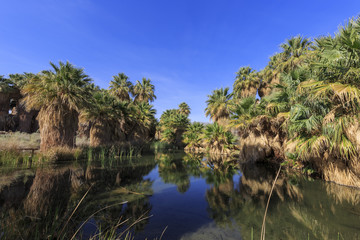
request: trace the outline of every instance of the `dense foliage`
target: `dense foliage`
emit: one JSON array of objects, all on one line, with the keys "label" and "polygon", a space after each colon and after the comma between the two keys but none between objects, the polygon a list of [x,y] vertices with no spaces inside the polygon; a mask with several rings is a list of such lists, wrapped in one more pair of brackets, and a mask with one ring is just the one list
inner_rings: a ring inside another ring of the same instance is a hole
[{"label": "dense foliage", "polygon": [[190,113],[190,107],[184,102],[179,105],[179,109],[171,109],[164,111],[160,118],[158,129],[160,136],[160,140],[164,142],[178,146],[183,146],[183,134],[190,124],[190,121],[188,117]]},{"label": "dense foliage", "polygon": [[[45,150],[51,147],[58,146],[74,147],[76,132],[78,128],[78,120],[82,125],[90,126],[90,142],[91,146],[113,145],[123,141],[134,143],[147,141],[154,138],[156,125],[155,111],[149,102],[155,99],[155,88],[150,79],[143,78],[142,82],[138,81],[134,87],[123,72],[113,76],[109,89],[101,89],[93,84],[91,78],[85,74],[84,70],[76,67],[69,63],[59,62],[59,66],[50,62],[53,70],[46,70],[36,74],[29,73],[19,74],[10,74],[8,78],[0,77],[0,93],[4,95],[12,89],[17,89],[22,103],[26,106],[28,111],[35,109],[39,112],[38,118],[40,127],[41,141],[41,148]],[[4,99],[8,102],[10,97],[6,95]]]},{"label": "dense foliage", "polygon": [[[280,45],[281,51],[270,58],[268,65],[261,71],[254,70],[250,67],[243,67],[237,71],[232,94],[228,88],[214,90],[212,94],[208,96],[206,114],[215,122],[241,134],[257,119],[265,115],[271,118],[285,118],[284,126],[289,142],[294,142],[297,147],[286,155],[297,161],[307,162],[315,157],[336,159],[347,164],[358,158],[359,143],[355,131],[358,127],[360,104],[360,18],[350,20],[345,26],[341,27],[335,36],[323,36],[313,40],[299,36],[293,37]],[[189,133],[187,143],[193,145],[202,140]],[[256,94],[257,92],[261,99],[257,99]]]}]

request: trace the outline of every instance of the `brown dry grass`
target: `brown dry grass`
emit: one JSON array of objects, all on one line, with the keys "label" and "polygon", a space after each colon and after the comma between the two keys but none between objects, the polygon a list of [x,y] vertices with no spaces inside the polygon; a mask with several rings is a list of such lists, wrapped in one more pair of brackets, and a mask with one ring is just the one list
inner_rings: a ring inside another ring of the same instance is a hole
[{"label": "brown dry grass", "polygon": [[40,134],[38,133],[32,133],[32,134],[16,132],[15,133],[9,132],[10,133],[0,134],[0,150],[14,149],[29,148],[39,148],[40,146]]},{"label": "brown dry grass", "polygon": [[[39,148],[40,146],[40,133],[34,133],[28,134],[30,133],[16,132],[5,132],[7,133],[0,134],[0,150],[14,149],[29,148]],[[90,144],[90,139],[85,136],[77,136],[76,139],[76,144],[78,147],[89,146]]]},{"label": "brown dry grass", "polygon": [[83,150],[80,148],[72,148],[65,146],[61,146],[63,147],[54,147],[42,153],[42,156],[49,161],[53,162],[62,161],[69,161],[77,159],[83,156]]},{"label": "brown dry grass", "polygon": [[360,188],[360,178],[352,171],[343,164],[338,163],[337,164],[333,163],[323,164],[325,165],[322,170],[323,177],[325,181],[329,181],[344,185]]}]

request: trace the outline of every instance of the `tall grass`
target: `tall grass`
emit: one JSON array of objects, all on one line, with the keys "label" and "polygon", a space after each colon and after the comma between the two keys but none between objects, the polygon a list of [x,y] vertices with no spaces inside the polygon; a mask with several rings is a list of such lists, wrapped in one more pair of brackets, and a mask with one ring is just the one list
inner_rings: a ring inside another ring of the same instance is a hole
[{"label": "tall grass", "polygon": [[103,166],[107,164],[112,165],[114,161],[136,158],[141,156],[144,146],[133,146],[128,144],[126,145],[117,146],[95,147],[85,146],[81,148],[57,147],[49,150],[45,152],[41,152],[37,150],[32,151],[31,149],[24,150],[14,145],[8,145],[4,148],[0,149],[0,166],[29,166],[35,164],[50,163],[65,161],[87,160],[88,161],[100,161]]}]

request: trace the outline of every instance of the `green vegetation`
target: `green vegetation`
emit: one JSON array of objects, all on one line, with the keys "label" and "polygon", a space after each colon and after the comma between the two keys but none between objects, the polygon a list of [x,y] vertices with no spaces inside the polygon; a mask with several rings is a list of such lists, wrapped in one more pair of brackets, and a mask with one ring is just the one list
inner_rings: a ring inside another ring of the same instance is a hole
[{"label": "green vegetation", "polygon": [[[238,135],[240,144],[246,144],[246,140],[254,148],[270,144],[270,149],[261,156],[267,156],[271,153],[280,159],[292,159],[294,165],[306,168],[315,168],[320,172],[326,162],[331,162],[331,166],[354,169],[355,173],[348,182],[351,185],[360,179],[356,174],[358,164],[360,143],[358,137],[360,101],[360,18],[349,20],[345,26],[341,27],[335,36],[323,36],[312,40],[300,36],[292,37],[280,46],[282,51],[271,57],[267,66],[261,71],[254,70],[250,67],[243,67],[237,71],[232,94],[227,87],[215,90],[208,97],[205,113],[215,122],[213,126],[208,126],[202,136],[195,135],[193,129],[189,128],[185,138],[188,148],[200,148],[201,142],[208,142],[212,148],[217,144],[225,146],[233,143],[233,139],[222,134],[221,140],[214,137],[216,132],[224,131],[220,126],[225,127]],[[314,161],[319,158],[323,159],[320,165]],[[250,151],[249,148],[243,147],[243,152]],[[260,95],[261,99],[256,99],[256,92]],[[261,135],[264,139],[255,139]],[[280,147],[271,150],[275,145]]]},{"label": "green vegetation", "polygon": [[190,124],[190,121],[188,117],[190,113],[190,109],[188,105],[184,102],[179,105],[179,109],[172,109],[164,111],[160,118],[158,129],[160,135],[159,139],[163,142],[174,145],[178,147],[183,147],[183,134],[186,130]]},{"label": "green vegetation", "polygon": [[60,62],[58,67],[54,63],[50,63],[53,69],[44,71],[29,79],[27,83],[21,88],[24,95],[24,100],[28,109],[36,109],[40,110],[38,117],[40,129],[41,141],[40,149],[45,150],[55,146],[66,146],[73,147],[78,123],[78,112],[89,104],[88,99],[91,99],[91,79],[84,73],[83,69],[77,68],[72,65],[68,62],[65,64]]},{"label": "green vegetation", "polygon": [[[101,89],[93,84],[89,76],[85,74],[84,70],[76,67],[69,63],[59,62],[59,66],[51,63],[52,70],[46,70],[36,74],[29,73],[19,74],[10,74],[8,79],[1,77],[0,101],[4,102],[0,122],[1,128],[8,128],[9,120],[19,118],[25,119],[21,125],[30,126],[37,116],[40,130],[40,149],[45,152],[50,151],[54,148],[75,148],[77,134],[85,129],[89,129],[87,134],[90,139],[90,146],[95,147],[130,144],[134,146],[140,146],[152,140],[155,136],[157,122],[155,118],[156,110],[148,103],[156,99],[155,88],[150,79],[139,80],[134,87],[123,72],[114,76],[110,84],[109,90]],[[9,115],[8,111],[13,101],[18,115]],[[84,129],[77,129],[80,125]]]}]

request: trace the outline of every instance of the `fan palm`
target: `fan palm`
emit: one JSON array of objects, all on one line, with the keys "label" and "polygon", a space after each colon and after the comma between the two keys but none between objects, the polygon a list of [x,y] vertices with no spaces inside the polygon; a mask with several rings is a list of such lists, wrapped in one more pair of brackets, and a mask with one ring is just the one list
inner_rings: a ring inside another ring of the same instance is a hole
[{"label": "fan palm", "polygon": [[224,154],[229,153],[225,150],[232,148],[234,145],[235,141],[235,137],[228,131],[226,131],[224,127],[215,122],[215,123],[207,125],[204,131],[204,140],[207,147],[211,153],[218,154]]},{"label": "fan palm", "polygon": [[66,146],[73,147],[75,144],[75,136],[78,125],[78,113],[80,109],[87,105],[92,97],[90,85],[91,79],[84,73],[83,69],[75,67],[68,62],[64,63],[60,61],[58,66],[50,62],[53,69],[44,71],[38,74],[29,80],[27,84],[23,87],[22,92],[25,95],[24,100],[28,109],[39,109],[40,111],[38,116],[39,122],[41,142],[41,150],[45,150],[55,146]]},{"label": "fan palm", "polygon": [[[300,84],[298,88],[298,94],[308,94],[308,101],[304,101],[302,108],[309,108],[302,115],[293,113],[293,119],[297,120],[290,127],[291,132],[299,131],[297,140],[299,141],[298,150],[299,156],[305,159],[309,157],[305,152],[310,152],[317,156],[321,155],[326,151],[334,157],[343,160],[353,160],[357,158],[358,148],[351,133],[347,130],[356,123],[354,121],[359,119],[358,113],[360,109],[360,92],[359,88],[360,72],[360,32],[359,19],[349,21],[349,23],[340,29],[339,33],[334,37],[329,36],[316,39],[316,46],[317,58],[310,63],[314,76],[309,80]],[[301,119],[296,119],[296,116],[302,116],[307,115]]]},{"label": "fan palm", "polygon": [[258,74],[256,71],[249,67],[241,67],[239,71],[236,74],[236,79],[234,83],[233,90],[234,97],[239,98],[247,97],[251,96],[255,96],[257,92],[258,87],[259,89],[260,79]]},{"label": "fan palm", "polygon": [[93,104],[82,112],[82,116],[84,118],[92,123],[90,131],[90,146],[99,146],[115,144],[115,143],[125,139],[124,133],[121,132],[119,126],[119,120],[124,119],[129,116],[128,109],[128,103],[117,100],[114,96],[111,95],[105,90],[94,92],[93,100]]},{"label": "fan palm", "polygon": [[133,89],[134,101],[137,102],[152,102],[156,99],[156,95],[154,94],[155,90],[155,86],[151,84],[151,80],[149,79],[143,78],[141,82],[139,81],[136,82],[136,84]]},{"label": "fan palm", "polygon": [[212,93],[212,95],[208,95],[208,100],[206,101],[207,105],[205,112],[206,116],[210,116],[210,117],[214,122],[218,122],[225,119],[228,119],[230,115],[230,108],[229,104],[233,94],[229,92],[229,88],[228,87],[224,89],[223,88],[214,90]]},{"label": "fan palm", "polygon": [[202,141],[202,137],[204,126],[203,124],[198,122],[194,122],[193,124],[190,124],[183,136],[184,140],[183,140],[186,145],[187,143],[187,147],[191,149],[193,148],[200,147]]},{"label": "fan palm", "polygon": [[160,119],[160,127],[162,132],[161,134],[162,136],[161,141],[178,145],[178,146],[182,144],[182,136],[185,131],[189,125],[190,121],[186,115],[182,114],[180,114],[178,110],[174,109],[169,109],[171,110],[166,110],[162,115]]},{"label": "fan palm", "polygon": [[183,115],[189,116],[190,112],[191,109],[190,109],[189,105],[184,102],[183,102],[179,104],[179,113],[181,114],[185,114]]},{"label": "fan palm", "polygon": [[264,114],[265,106],[266,102],[262,99],[259,103],[255,97],[247,97],[249,98],[244,98],[231,105],[231,114],[230,118],[229,127],[233,127],[237,129],[243,129],[247,127],[252,121],[256,116]]},{"label": "fan palm", "polygon": [[133,88],[132,82],[128,81],[128,75],[127,77],[124,73],[120,73],[117,75],[113,76],[113,80],[110,83],[110,88],[109,86],[110,92],[111,94],[118,97],[121,101],[130,101],[130,93],[132,92]]},{"label": "fan palm", "polygon": [[281,57],[282,61],[278,64],[278,70],[282,72],[289,72],[300,66],[302,64],[309,58],[309,53],[311,53],[312,44],[313,44],[310,40],[310,39],[299,36],[297,36],[289,39],[284,43],[280,45],[280,46],[283,51],[282,50]]}]

